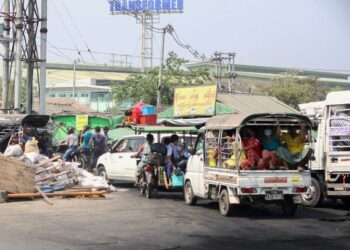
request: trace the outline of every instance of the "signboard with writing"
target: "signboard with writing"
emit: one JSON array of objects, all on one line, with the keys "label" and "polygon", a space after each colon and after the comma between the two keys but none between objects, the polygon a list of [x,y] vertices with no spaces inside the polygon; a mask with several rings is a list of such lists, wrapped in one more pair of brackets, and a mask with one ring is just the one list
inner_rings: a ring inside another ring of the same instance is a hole
[{"label": "signboard with writing", "polygon": [[208,86],[183,87],[175,88],[174,99],[174,117],[190,117],[207,116],[211,116],[215,115],[215,107],[216,101],[217,85],[212,85]]},{"label": "signboard with writing", "polygon": [[83,130],[85,125],[88,125],[88,121],[89,117],[88,115],[77,115],[76,118],[76,129],[77,131],[81,131]]},{"label": "signboard with writing", "polygon": [[182,13],[184,8],[184,0],[109,0],[109,5],[111,14],[119,14],[140,13]]}]

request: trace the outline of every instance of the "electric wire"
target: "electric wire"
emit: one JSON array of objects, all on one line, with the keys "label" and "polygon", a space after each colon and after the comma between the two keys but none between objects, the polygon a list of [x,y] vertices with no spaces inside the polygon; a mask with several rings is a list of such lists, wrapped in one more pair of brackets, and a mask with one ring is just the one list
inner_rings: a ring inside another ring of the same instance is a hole
[{"label": "electric wire", "polygon": [[53,0],[52,3],[52,4],[61,22],[64,27],[64,28],[75,48],[78,52],[78,54],[80,57],[83,63],[85,64],[85,61],[83,57],[72,36],[61,15],[54,2]]},{"label": "electric wire", "polygon": [[93,54],[92,54],[90,49],[86,41],[77,24],[70,12],[63,0],[61,0],[61,2],[64,8],[71,20],[80,37],[86,48],[90,53],[91,57],[96,64],[98,64]]}]

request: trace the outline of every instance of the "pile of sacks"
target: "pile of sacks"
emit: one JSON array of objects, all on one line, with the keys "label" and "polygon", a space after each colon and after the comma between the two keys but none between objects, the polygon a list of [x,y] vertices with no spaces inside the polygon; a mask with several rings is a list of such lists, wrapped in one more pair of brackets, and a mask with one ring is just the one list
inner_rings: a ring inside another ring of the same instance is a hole
[{"label": "pile of sacks", "polygon": [[60,191],[73,186],[77,186],[89,188],[93,191],[97,190],[106,189],[110,191],[116,191],[115,187],[108,184],[107,180],[103,177],[94,175],[83,169],[79,168],[79,163],[73,162],[65,162],[59,157],[55,157],[51,159],[44,155],[40,154],[35,143],[31,144],[26,143],[25,151],[23,152],[21,145],[12,145],[7,148],[5,152],[5,156],[15,158],[22,161],[24,163],[29,166],[33,166],[36,168],[35,185],[45,192],[49,192]]}]

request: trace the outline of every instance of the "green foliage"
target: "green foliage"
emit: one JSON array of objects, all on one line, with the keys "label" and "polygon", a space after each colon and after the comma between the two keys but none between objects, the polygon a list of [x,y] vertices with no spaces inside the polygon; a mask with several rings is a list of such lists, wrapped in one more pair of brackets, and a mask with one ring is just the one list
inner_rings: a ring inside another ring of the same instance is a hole
[{"label": "green foliage", "polygon": [[329,88],[319,81],[318,81],[317,77],[310,76],[308,77],[299,77],[296,71],[287,71],[289,72],[279,74],[273,79],[273,83],[268,85],[261,85],[257,87],[257,92],[260,93],[269,95],[274,96],[283,102],[295,108],[298,108],[298,104],[317,101],[321,101],[325,99],[328,92],[329,92]]},{"label": "green foliage", "polygon": [[[173,103],[174,88],[177,86],[201,85],[211,80],[207,69],[199,69],[188,72],[183,69],[183,65],[189,61],[178,57],[176,53],[170,52],[164,66],[162,81],[162,95],[161,93],[162,104],[168,105]],[[133,74],[129,76],[123,84],[115,84],[111,89],[117,103],[125,100],[129,100],[133,102],[142,101],[149,104],[156,105],[159,68],[153,68],[145,74]]]}]

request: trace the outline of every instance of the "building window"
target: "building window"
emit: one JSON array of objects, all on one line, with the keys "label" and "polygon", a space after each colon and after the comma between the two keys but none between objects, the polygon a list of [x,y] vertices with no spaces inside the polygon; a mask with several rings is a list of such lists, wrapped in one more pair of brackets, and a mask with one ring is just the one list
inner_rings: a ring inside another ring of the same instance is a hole
[{"label": "building window", "polygon": [[59,97],[62,98],[66,97],[66,94],[59,94]]},{"label": "building window", "polygon": [[50,94],[49,97],[54,98],[57,96],[54,94]]}]

